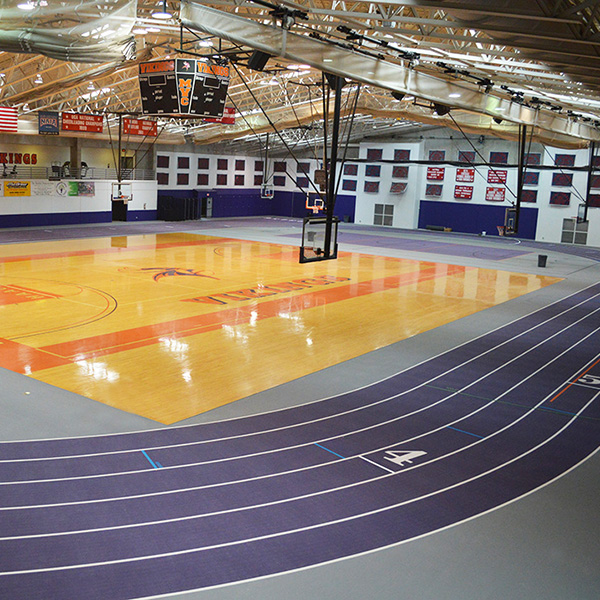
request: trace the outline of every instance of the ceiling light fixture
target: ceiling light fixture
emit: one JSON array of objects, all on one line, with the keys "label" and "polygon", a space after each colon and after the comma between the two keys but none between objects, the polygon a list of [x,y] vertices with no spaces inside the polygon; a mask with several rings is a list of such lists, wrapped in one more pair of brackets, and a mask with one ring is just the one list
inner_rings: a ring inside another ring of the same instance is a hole
[{"label": "ceiling light fixture", "polygon": [[36,8],[36,3],[32,0],[27,0],[24,2],[22,2],[17,5],[18,8],[25,11],[30,11]]},{"label": "ceiling light fixture", "polygon": [[152,18],[162,20],[167,20],[172,18],[173,16],[168,10],[166,0],[163,0],[159,7],[156,11],[152,13]]},{"label": "ceiling light fixture", "polygon": [[34,81],[34,83],[40,85],[38,84],[43,84],[43,79],[40,73],[38,73]]}]

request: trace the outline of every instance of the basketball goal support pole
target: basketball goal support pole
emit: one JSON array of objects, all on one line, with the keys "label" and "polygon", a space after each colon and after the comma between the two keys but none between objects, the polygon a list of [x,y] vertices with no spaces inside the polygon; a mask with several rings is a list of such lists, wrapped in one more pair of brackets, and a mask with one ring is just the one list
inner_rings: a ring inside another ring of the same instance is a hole
[{"label": "basketball goal support pole", "polygon": [[336,169],[339,138],[339,130],[341,114],[341,91],[345,82],[341,77],[335,75],[325,74],[330,86],[334,91],[334,108],[331,141],[331,149],[329,175],[327,181],[328,185],[326,193],[326,222],[324,246],[324,250],[325,256],[330,256],[331,252],[332,231],[336,196]]},{"label": "basketball goal support pole", "polygon": [[594,141],[590,141],[590,155],[588,167],[587,178],[586,191],[583,221],[587,223],[588,217],[588,212],[591,190],[592,181],[594,165],[595,152],[596,146]]},{"label": "basketball goal support pole", "polygon": [[524,182],[525,160],[525,153],[527,134],[527,126],[523,125],[519,125],[519,145],[518,168],[517,199],[516,197],[514,235],[518,235],[522,195]]}]

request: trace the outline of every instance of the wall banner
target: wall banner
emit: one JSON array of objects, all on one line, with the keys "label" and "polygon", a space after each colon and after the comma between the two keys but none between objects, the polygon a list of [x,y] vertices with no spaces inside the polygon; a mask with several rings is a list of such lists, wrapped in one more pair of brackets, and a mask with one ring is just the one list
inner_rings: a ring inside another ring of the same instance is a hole
[{"label": "wall banner", "polygon": [[95,196],[95,182],[85,182],[69,181],[68,184],[68,196]]},{"label": "wall banner", "polygon": [[59,135],[59,113],[57,112],[40,111],[38,114],[38,133],[41,135]]},{"label": "wall banner", "polygon": [[31,181],[4,181],[4,196],[10,197],[21,196],[31,196]]}]

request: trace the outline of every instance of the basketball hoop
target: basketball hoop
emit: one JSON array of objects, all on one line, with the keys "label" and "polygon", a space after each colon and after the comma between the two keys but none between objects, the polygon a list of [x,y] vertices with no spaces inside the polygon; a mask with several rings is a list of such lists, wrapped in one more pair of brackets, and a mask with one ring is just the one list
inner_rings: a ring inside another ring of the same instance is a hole
[{"label": "basketball hoop", "polygon": [[505,236],[505,226],[497,226],[498,234],[500,236]]}]

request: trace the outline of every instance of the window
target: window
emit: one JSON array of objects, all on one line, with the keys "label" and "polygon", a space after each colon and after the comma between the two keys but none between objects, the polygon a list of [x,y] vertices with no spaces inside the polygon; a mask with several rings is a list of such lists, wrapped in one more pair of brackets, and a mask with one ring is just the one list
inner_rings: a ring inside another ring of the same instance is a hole
[{"label": "window", "polygon": [[394,178],[407,178],[408,176],[409,171],[409,167],[407,166],[395,166],[393,167],[392,176]]},{"label": "window", "polygon": [[365,170],[365,175],[368,177],[379,177],[380,175],[381,170],[381,166],[379,165],[366,165]]},{"label": "window", "polygon": [[181,156],[178,159],[177,168],[180,169],[189,169],[190,167],[190,161],[189,157],[185,157]]},{"label": "window", "polygon": [[441,162],[445,160],[445,151],[441,150],[430,150],[429,153],[429,161],[434,162]]},{"label": "window", "polygon": [[364,186],[364,191],[368,193],[378,193],[379,191],[379,182],[375,181],[365,181]]},{"label": "window", "polygon": [[356,164],[344,164],[343,174],[345,175],[352,176],[356,176],[358,173],[358,165]]},{"label": "window", "polygon": [[217,185],[227,185],[227,174],[217,174]]},{"label": "window", "polygon": [[524,178],[523,183],[526,185],[538,185],[539,181],[539,172],[532,171],[528,171],[524,173]]},{"label": "window", "polygon": [[382,158],[383,153],[383,149],[367,149],[367,160],[381,160]]},{"label": "window", "polygon": [[397,161],[405,161],[410,159],[410,150],[402,149],[395,149],[394,152],[394,160]]},{"label": "window", "polygon": [[490,163],[493,164],[507,164],[508,162],[509,153],[507,152],[490,152]]},{"label": "window", "polygon": [[297,177],[296,183],[299,188],[301,188],[305,189],[309,187],[309,179],[306,177]]},{"label": "window", "polygon": [[343,180],[342,185],[342,189],[345,191],[356,191],[357,187],[357,181],[355,180]]},{"label": "window", "polygon": [[575,166],[575,155],[567,154],[556,154],[554,164],[557,166]]},{"label": "window", "polygon": [[274,163],[274,172],[285,173],[287,169],[287,165],[286,162],[279,161]]},{"label": "window", "polygon": [[169,173],[165,173],[157,172],[157,181],[158,185],[169,185]]},{"label": "window", "polygon": [[256,161],[255,162],[255,168],[254,170],[258,172],[263,172],[264,168],[264,166],[263,161],[258,160]]},{"label": "window", "polygon": [[245,170],[245,160],[241,159],[236,159],[235,164],[235,170],[238,171]]},{"label": "window", "polygon": [[207,170],[209,169],[209,165],[210,163],[209,158],[198,158],[197,164],[197,168],[201,170]]},{"label": "window", "polygon": [[169,168],[170,160],[170,156],[158,155],[157,158],[157,168]]},{"label": "window", "polygon": [[571,186],[572,184],[573,175],[565,173],[553,173],[552,180],[552,186]]},{"label": "window", "polygon": [[392,226],[393,224],[394,205],[375,204],[374,211],[374,225]]},{"label": "window", "polygon": [[228,159],[219,158],[217,161],[217,170],[228,170]]},{"label": "window", "polygon": [[254,184],[255,186],[262,185],[263,181],[263,175],[261,174],[255,174],[254,177]]},{"label": "window", "polygon": [[459,151],[458,154],[458,161],[465,162],[471,164],[475,161],[476,153],[473,151]]},{"label": "window", "polygon": [[286,176],[280,176],[282,175],[278,176],[274,176],[273,179],[273,184],[274,186],[283,187],[286,185]]},{"label": "window", "polygon": [[208,186],[209,182],[209,175],[206,173],[201,173],[197,175],[197,185],[202,186]]},{"label": "window", "polygon": [[309,174],[310,172],[310,163],[299,162],[297,165],[296,172],[299,174]]},{"label": "window", "polygon": [[245,184],[245,178],[243,174],[236,174],[234,180],[234,185],[237,186],[244,186]]},{"label": "window", "polygon": [[188,185],[189,183],[189,174],[187,173],[178,173],[177,176],[177,185]]},{"label": "window", "polygon": [[564,192],[552,191],[550,198],[550,205],[561,205],[566,206],[570,204],[570,193]]}]

